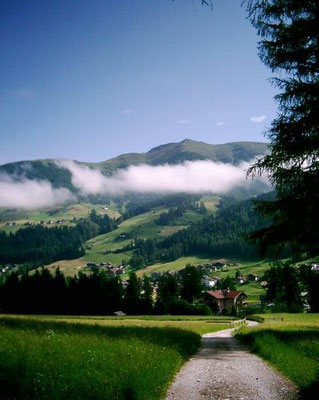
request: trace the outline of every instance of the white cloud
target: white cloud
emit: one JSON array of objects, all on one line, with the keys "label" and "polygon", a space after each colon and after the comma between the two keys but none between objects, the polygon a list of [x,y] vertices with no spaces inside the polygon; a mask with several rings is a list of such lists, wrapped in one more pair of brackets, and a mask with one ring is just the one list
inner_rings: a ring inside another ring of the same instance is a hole
[{"label": "white cloud", "polygon": [[251,183],[246,180],[246,173],[249,163],[244,163],[238,166],[234,166],[230,164],[217,163],[212,161],[207,160],[205,161],[189,161],[176,165],[170,165],[168,164],[156,166],[145,165],[131,166],[126,169],[118,170],[115,174],[110,177],[105,176],[97,170],[92,169],[88,167],[76,164],[72,161],[61,161],[58,165],[69,170],[72,175],[72,183],[76,187],[84,194],[95,194],[99,193],[118,194],[122,194],[127,192],[144,193],[178,193],[182,192],[193,193],[226,193],[234,187],[248,185]]},{"label": "white cloud", "polygon": [[179,124],[190,124],[191,122],[191,120],[185,119],[180,119],[182,120],[177,120],[176,123]]},{"label": "white cloud", "polygon": [[126,108],[128,109],[124,109],[123,112],[124,115],[128,115],[133,114],[134,111],[130,108]]},{"label": "white cloud", "polygon": [[60,160],[55,162],[60,167],[68,169],[71,173],[72,177],[71,179],[73,186],[81,190],[85,194],[96,194],[104,192],[105,184],[107,178],[97,170],[81,165],[69,160]]},{"label": "white cloud", "polygon": [[66,188],[53,188],[50,182],[25,179],[17,181],[5,174],[0,174],[0,207],[20,208],[31,209],[46,207],[62,204],[71,200],[75,200],[75,196]]},{"label": "white cloud", "polygon": [[264,121],[266,119],[266,115],[263,115],[259,116],[252,116],[250,119],[251,122],[258,123]]},{"label": "white cloud", "polygon": [[216,126],[220,127],[226,124],[225,123],[224,121],[218,121],[216,124]]}]

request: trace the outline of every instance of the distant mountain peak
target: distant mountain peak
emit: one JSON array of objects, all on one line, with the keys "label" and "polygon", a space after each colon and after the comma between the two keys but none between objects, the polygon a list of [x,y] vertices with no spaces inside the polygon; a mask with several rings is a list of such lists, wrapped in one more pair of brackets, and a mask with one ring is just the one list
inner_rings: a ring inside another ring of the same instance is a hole
[{"label": "distant mountain peak", "polygon": [[[119,169],[123,169],[133,165],[137,165],[146,164],[150,165],[179,164],[187,161],[210,160],[216,162],[226,163],[237,165],[244,161],[250,161],[258,155],[266,154],[268,146],[266,143],[258,142],[237,142],[214,145],[186,138],[180,142],[164,144],[153,148],[145,153],[127,153],[99,163],[78,162],[79,164],[86,165],[99,169],[104,174],[110,176]],[[60,168],[55,164],[54,160],[36,160],[32,161],[11,163],[0,166],[0,172],[9,174],[17,177],[22,176],[30,179],[47,180],[55,187],[65,187],[72,188],[71,177],[70,172]]]}]

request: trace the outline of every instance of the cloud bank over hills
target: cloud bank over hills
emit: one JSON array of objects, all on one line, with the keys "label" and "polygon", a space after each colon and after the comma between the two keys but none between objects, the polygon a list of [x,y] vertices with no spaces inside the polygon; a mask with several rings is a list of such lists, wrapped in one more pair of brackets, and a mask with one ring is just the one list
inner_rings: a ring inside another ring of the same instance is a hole
[{"label": "cloud bank over hills", "polygon": [[226,194],[238,189],[247,191],[247,196],[261,193],[269,188],[266,179],[253,180],[246,179],[246,170],[256,158],[258,154],[265,154],[268,144],[256,142],[237,142],[218,145],[211,145],[186,139],[181,142],[164,144],[152,149],[146,153],[132,153],[120,155],[112,159],[99,163],[84,163],[67,160],[40,160],[17,162],[0,166],[0,207],[29,208],[38,208],[59,205],[89,195],[98,195],[119,196],[130,193],[139,194],[167,194],[182,193],[199,194],[203,193]]},{"label": "cloud bank over hills", "polygon": [[[56,165],[70,171],[72,184],[83,195],[96,195],[100,194],[115,195],[122,195],[128,193],[152,193],[160,194],[185,193],[196,194],[205,193],[224,194],[236,187],[248,187],[252,182],[246,179],[246,171],[250,164],[246,162],[242,163],[238,166],[210,161],[188,161],[175,165],[168,164],[156,166],[145,165],[133,166],[116,171],[111,177],[104,176],[100,171],[68,160],[56,161]],[[24,208],[28,209],[46,207],[62,204],[71,201],[76,201],[76,195],[66,188],[54,188],[50,182],[43,180],[32,180],[24,178],[17,180],[5,174],[0,174],[0,207]]]},{"label": "cloud bank over hills", "polygon": [[154,193],[161,194],[178,193],[182,192],[187,193],[211,193],[220,194],[225,193],[237,186],[246,186],[252,182],[246,179],[246,171],[251,163],[245,162],[237,166],[226,163],[221,163],[210,161],[187,161],[180,164],[172,165],[167,164],[156,166],[152,166],[144,164],[119,170],[110,177],[105,176],[97,170],[76,163],[72,161],[64,160],[66,161],[58,161],[57,165],[70,171],[72,175],[72,184],[83,194],[100,194],[121,195],[128,192],[137,193]]},{"label": "cloud bank over hills", "polygon": [[33,209],[58,205],[74,200],[76,200],[76,196],[67,189],[65,188],[53,188],[51,183],[47,181],[30,180],[30,179],[15,180],[7,174],[0,174],[0,207],[20,208],[29,209]]}]

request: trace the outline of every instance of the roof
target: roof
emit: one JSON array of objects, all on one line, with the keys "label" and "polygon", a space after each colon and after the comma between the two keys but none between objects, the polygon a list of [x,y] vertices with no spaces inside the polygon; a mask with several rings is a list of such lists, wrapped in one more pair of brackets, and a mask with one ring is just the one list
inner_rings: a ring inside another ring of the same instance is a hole
[{"label": "roof", "polygon": [[240,291],[228,290],[215,290],[211,291],[206,291],[207,294],[217,299],[233,299],[237,297],[241,294],[243,294],[247,297],[244,292]]}]

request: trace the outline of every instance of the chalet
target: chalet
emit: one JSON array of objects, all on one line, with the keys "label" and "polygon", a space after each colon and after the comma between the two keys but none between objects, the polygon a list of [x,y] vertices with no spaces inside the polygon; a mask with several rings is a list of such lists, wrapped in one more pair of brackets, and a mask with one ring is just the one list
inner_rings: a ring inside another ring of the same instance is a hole
[{"label": "chalet", "polygon": [[222,262],[214,262],[216,263],[212,264],[212,266],[218,269],[222,268],[226,266],[226,264]]},{"label": "chalet", "polygon": [[17,264],[5,264],[7,265],[3,265],[1,266],[0,264],[0,274],[4,274],[8,272],[9,271],[15,270],[18,269],[19,265]]},{"label": "chalet", "polygon": [[311,270],[314,271],[319,272],[319,264],[311,264]]},{"label": "chalet", "polygon": [[242,307],[245,303],[248,296],[243,292],[241,291],[228,290],[218,290],[206,291],[204,295],[204,300],[212,309],[214,311],[220,314],[231,311],[233,308],[237,309]]},{"label": "chalet", "polygon": [[115,269],[115,271],[116,275],[120,275],[125,273],[125,269],[121,266]]},{"label": "chalet", "polygon": [[207,288],[211,288],[215,286],[218,280],[214,278],[211,278],[205,275],[201,278],[201,284]]},{"label": "chalet", "polygon": [[115,315],[119,317],[122,317],[127,315],[123,312],[121,311],[117,311],[113,313],[115,314]]},{"label": "chalet", "polygon": [[253,282],[257,282],[259,279],[259,275],[253,274],[249,274],[248,276],[248,280]]},{"label": "chalet", "polygon": [[236,280],[238,284],[242,284],[246,282],[246,278],[243,276],[238,276],[236,279]]}]

